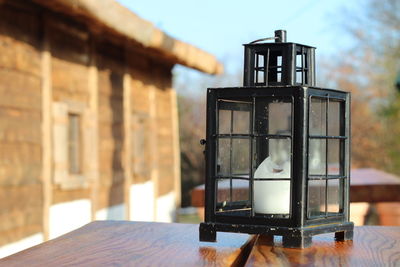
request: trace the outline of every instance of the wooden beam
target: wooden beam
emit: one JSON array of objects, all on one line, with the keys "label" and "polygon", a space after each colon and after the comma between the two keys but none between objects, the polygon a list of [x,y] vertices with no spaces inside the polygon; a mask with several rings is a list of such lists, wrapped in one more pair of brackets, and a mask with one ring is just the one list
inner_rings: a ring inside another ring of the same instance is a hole
[{"label": "wooden beam", "polygon": [[171,127],[172,133],[172,148],[174,178],[174,182],[175,204],[178,209],[181,204],[181,175],[180,156],[180,152],[179,129],[179,124],[178,109],[177,96],[176,92],[172,87],[169,90],[170,95],[171,107],[171,119],[172,123]]},{"label": "wooden beam", "polygon": [[149,112],[150,122],[150,131],[146,134],[149,134],[150,138],[150,147],[151,163],[151,167],[150,178],[153,183],[154,193],[153,197],[154,201],[154,205],[153,216],[154,220],[157,220],[157,204],[159,181],[158,150],[158,135],[156,102],[157,102],[156,96],[156,92],[157,88],[152,84],[149,88],[149,102],[150,108]]},{"label": "wooden beam", "polygon": [[43,198],[43,232],[44,240],[49,240],[49,212],[52,199],[52,122],[52,94],[51,71],[51,58],[50,45],[48,39],[47,23],[45,19],[42,26],[43,28],[43,33],[41,57],[42,99],[42,165]]},{"label": "wooden beam", "polygon": [[91,219],[96,221],[96,212],[98,209],[99,168],[99,145],[98,114],[99,106],[98,73],[96,55],[96,45],[95,40],[93,35],[89,39],[89,66],[88,71],[89,107],[91,118],[93,121],[90,123],[91,131],[95,133],[92,136],[93,140],[91,142],[92,147],[90,148],[92,151],[91,156],[89,164],[89,172],[91,177],[90,181],[91,187]]},{"label": "wooden beam", "polygon": [[[132,126],[131,95],[131,77],[129,71],[129,67],[125,61],[125,67],[123,79],[123,112],[124,134],[124,143],[123,156],[124,178],[124,191],[125,213],[125,219],[130,220],[130,188],[132,184],[132,138],[131,132]],[[126,50],[125,48],[125,53],[127,53]]]}]

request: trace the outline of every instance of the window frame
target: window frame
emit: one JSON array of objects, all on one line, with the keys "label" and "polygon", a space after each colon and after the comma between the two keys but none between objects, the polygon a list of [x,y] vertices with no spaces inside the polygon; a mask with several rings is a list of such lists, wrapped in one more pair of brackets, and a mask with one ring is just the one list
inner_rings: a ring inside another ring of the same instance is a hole
[{"label": "window frame", "polygon": [[[73,190],[87,188],[89,185],[89,176],[95,175],[91,171],[90,167],[85,163],[89,158],[91,154],[90,149],[90,144],[96,140],[91,134],[94,134],[94,130],[96,129],[90,120],[94,120],[93,112],[84,103],[70,100],[66,100],[64,101],[54,101],[53,104],[53,116],[53,139],[54,145],[53,149],[54,153],[62,153],[58,156],[53,156],[53,182],[62,190]],[[70,155],[69,154],[69,115],[72,114],[80,117],[79,133],[80,137],[80,168],[79,173],[74,173],[70,171],[69,164]],[[59,134],[56,135],[57,130]]]}]

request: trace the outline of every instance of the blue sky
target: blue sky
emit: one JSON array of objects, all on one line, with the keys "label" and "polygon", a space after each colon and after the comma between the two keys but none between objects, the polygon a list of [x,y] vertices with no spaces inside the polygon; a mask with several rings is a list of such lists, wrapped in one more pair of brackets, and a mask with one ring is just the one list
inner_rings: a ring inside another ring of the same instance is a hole
[{"label": "blue sky", "polygon": [[[320,56],[327,58],[334,55],[335,51],[352,46],[351,40],[345,37],[343,24],[347,21],[342,12],[346,9],[355,11],[360,8],[356,5],[360,1],[338,0],[282,0],[278,1],[254,0],[241,1],[237,0],[204,0],[200,1],[190,0],[170,0],[166,1],[156,0],[117,0],[143,18],[150,21],[163,31],[178,39],[185,41],[216,55],[219,60],[223,61],[228,72],[232,72],[241,68],[243,59],[243,44],[260,38],[273,36],[275,29],[285,29],[288,33],[288,41],[306,44],[317,47],[317,63]],[[178,67],[174,73],[191,75],[189,70]]]}]

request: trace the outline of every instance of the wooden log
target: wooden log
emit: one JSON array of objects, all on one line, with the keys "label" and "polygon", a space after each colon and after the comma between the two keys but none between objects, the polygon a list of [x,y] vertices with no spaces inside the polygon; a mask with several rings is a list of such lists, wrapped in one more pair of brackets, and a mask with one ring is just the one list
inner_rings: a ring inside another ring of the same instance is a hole
[{"label": "wooden log", "polygon": [[173,151],[172,153],[173,157],[174,175],[174,181],[175,203],[176,207],[180,207],[181,203],[181,167],[180,163],[181,161],[180,154],[179,131],[179,121],[178,110],[177,95],[175,90],[172,87],[169,91],[170,95],[171,106],[171,110],[172,130],[171,128],[172,136],[172,147]]},{"label": "wooden log", "polygon": [[90,145],[86,158],[90,159],[87,164],[88,164],[87,168],[90,175],[89,177],[91,185],[90,187],[91,203],[91,216],[92,220],[96,220],[96,212],[99,208],[98,207],[98,202],[99,194],[98,196],[99,182],[99,133],[99,101],[98,78],[98,69],[96,63],[96,49],[95,38],[92,36],[90,36],[89,43],[89,55],[88,78],[89,100],[89,109],[92,116],[90,122],[90,134],[91,138]]},{"label": "wooden log", "polygon": [[[129,220],[130,216],[130,187],[132,183],[132,169],[131,165],[132,157],[132,152],[131,150],[132,146],[131,131],[132,115],[131,108],[132,110],[131,96],[132,92],[131,83],[131,78],[128,65],[125,62],[125,68],[123,78],[123,118],[124,130],[123,157],[124,179],[124,192],[125,214],[125,219]],[[125,48],[125,53],[127,53],[126,50]]]},{"label": "wooden log", "polygon": [[53,153],[52,118],[53,114],[52,101],[53,96],[52,91],[52,80],[51,78],[52,72],[50,44],[48,40],[48,30],[46,24],[44,24],[41,57],[41,76],[42,80],[41,87],[42,97],[41,101],[43,122],[42,120],[42,149],[43,153],[42,162],[42,173],[43,191],[42,195],[43,199],[43,229],[44,241],[49,239],[50,226],[49,224],[50,218],[50,207],[53,200],[52,197],[52,191],[53,187],[52,182]]},{"label": "wooden log", "polygon": [[[148,94],[150,104],[149,109],[149,133],[151,142],[149,147],[151,164],[150,171],[150,178],[153,184],[154,192],[153,199],[157,199],[158,195],[159,175],[160,174],[159,169],[159,162],[158,144],[159,144],[157,132],[157,110],[156,110],[158,102],[156,96],[156,92],[157,88],[151,84],[149,87],[149,96]],[[155,221],[157,218],[157,202],[156,200],[153,209],[153,214]]]}]

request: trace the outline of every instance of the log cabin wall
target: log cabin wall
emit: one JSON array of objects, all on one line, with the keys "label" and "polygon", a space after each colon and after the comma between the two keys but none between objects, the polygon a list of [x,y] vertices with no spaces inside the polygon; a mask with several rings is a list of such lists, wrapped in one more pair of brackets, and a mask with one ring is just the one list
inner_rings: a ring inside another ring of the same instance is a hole
[{"label": "log cabin wall", "polygon": [[[48,237],[53,238],[74,229],[79,225],[91,222],[90,179],[87,170],[87,166],[93,159],[85,156],[91,136],[87,135],[92,131],[89,126],[92,119],[89,112],[90,97],[89,82],[89,69],[90,57],[89,34],[85,26],[65,17],[50,13],[45,13],[43,21],[44,33],[44,41],[48,44],[51,57],[49,74],[51,81],[51,117],[52,121],[51,125],[53,138],[52,151],[52,171],[51,184],[52,190],[48,218],[46,218],[49,222]],[[76,144],[75,152],[71,150],[72,142],[71,135],[75,135]],[[70,117],[74,117],[75,124],[73,125]],[[70,166],[74,163],[74,171]]]},{"label": "log cabin wall", "polygon": [[[173,123],[178,117],[172,119],[176,107],[172,108],[171,99],[177,97],[170,92],[174,90],[171,86],[172,77],[170,64],[156,61],[148,56],[130,60],[129,71],[132,78],[131,83],[132,91],[131,95],[132,129],[131,133],[132,147],[132,174],[133,184],[130,189],[131,200],[130,219],[135,220],[147,220],[170,221],[174,218],[173,212],[180,195],[180,185],[176,187],[175,158],[177,161],[177,145],[173,139],[177,133]],[[129,53],[129,58],[133,56],[133,53]],[[147,196],[153,195],[152,200]],[[139,201],[144,199],[147,201]]]},{"label": "log cabin wall", "polygon": [[42,141],[41,118],[42,109],[41,100],[42,95],[41,88],[41,27],[38,10],[29,6],[17,7],[2,5],[0,11],[0,123],[0,246],[11,243],[28,237],[32,240],[40,242],[43,238],[42,232],[43,216],[43,205],[41,173],[42,165]]},{"label": "log cabin wall", "polygon": [[[124,65],[124,49],[107,42],[102,42],[97,44],[97,54],[99,101],[99,189],[98,208],[97,213],[104,213],[98,214],[97,218],[102,219],[125,219],[124,210],[124,169],[123,164],[124,124],[123,87]],[[114,213],[114,215],[107,214]]]},{"label": "log cabin wall", "polygon": [[171,69],[175,63],[133,42],[105,33],[84,20],[77,19],[30,2],[16,0],[12,1],[0,1],[0,142],[0,257],[15,252],[15,248],[21,249],[58,236],[95,219],[162,221],[169,222],[175,220],[175,212],[180,200],[179,146],[178,137],[176,95],[172,85]]}]

